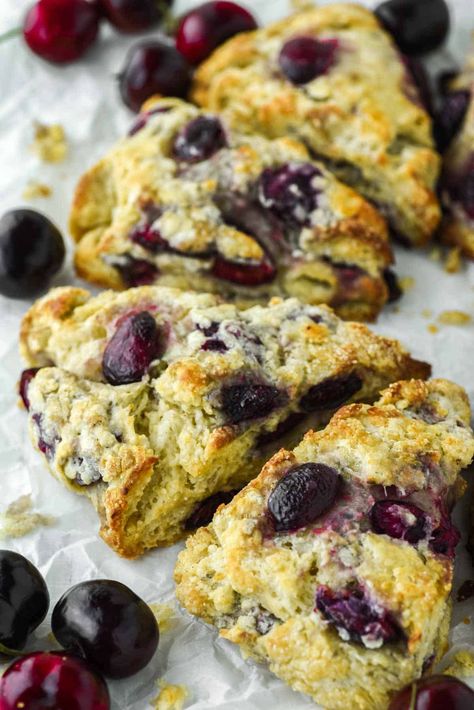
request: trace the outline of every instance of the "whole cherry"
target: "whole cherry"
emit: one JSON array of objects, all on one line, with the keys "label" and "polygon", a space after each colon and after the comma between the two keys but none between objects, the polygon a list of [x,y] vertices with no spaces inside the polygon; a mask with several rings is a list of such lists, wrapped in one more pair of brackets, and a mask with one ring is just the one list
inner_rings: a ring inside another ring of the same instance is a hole
[{"label": "whole cherry", "polygon": [[71,62],[81,57],[94,42],[98,34],[100,17],[98,4],[84,0],[38,0],[26,14],[23,27],[23,34],[26,42],[34,53],[51,62],[61,64]]},{"label": "whole cherry", "polygon": [[464,683],[450,676],[436,675],[429,677],[423,678],[412,684],[406,686],[394,696],[388,710],[471,710],[474,706],[474,692]]},{"label": "whole cherry", "polygon": [[141,32],[149,29],[158,23],[162,20],[167,6],[172,5],[172,0],[99,0],[101,8],[107,20],[121,32],[130,33]]}]

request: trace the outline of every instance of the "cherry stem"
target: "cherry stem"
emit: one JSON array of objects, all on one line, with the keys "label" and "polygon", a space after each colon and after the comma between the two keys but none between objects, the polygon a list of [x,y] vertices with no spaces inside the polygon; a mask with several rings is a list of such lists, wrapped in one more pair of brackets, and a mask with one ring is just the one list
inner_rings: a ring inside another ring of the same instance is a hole
[{"label": "cherry stem", "polygon": [[22,30],[21,27],[16,27],[0,35],[0,43],[1,43],[8,40],[21,34]]}]

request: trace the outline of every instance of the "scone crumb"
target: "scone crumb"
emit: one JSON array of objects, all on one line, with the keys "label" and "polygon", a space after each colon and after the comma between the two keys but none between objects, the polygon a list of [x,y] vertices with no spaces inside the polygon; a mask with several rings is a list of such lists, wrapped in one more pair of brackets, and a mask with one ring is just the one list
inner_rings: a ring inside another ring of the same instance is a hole
[{"label": "scone crumb", "polygon": [[47,198],[51,196],[52,192],[52,188],[45,184],[37,181],[31,180],[33,181],[29,181],[22,194],[23,199],[28,200],[36,199],[41,198]]},{"label": "scone crumb", "polygon": [[468,650],[461,650],[456,653],[451,660],[450,664],[448,666],[443,672],[444,674],[454,676],[460,678],[465,678],[474,675],[474,656],[472,652]]},{"label": "scone crumb", "polygon": [[433,261],[438,262],[441,260],[442,252],[440,248],[441,247],[434,247],[431,251],[429,255],[430,259]]},{"label": "scone crumb", "polygon": [[458,310],[446,310],[439,314],[438,319],[439,322],[448,325],[461,326],[469,324],[472,320],[472,317],[468,314],[462,311]]},{"label": "scone crumb", "polygon": [[149,605],[157,621],[159,626],[160,632],[165,632],[172,628],[173,624],[174,609],[169,605],[165,603],[153,603]]},{"label": "scone crumb", "polygon": [[445,259],[444,268],[447,273],[456,273],[460,271],[462,263],[461,252],[460,247],[454,247],[450,249]]},{"label": "scone crumb", "polygon": [[439,329],[437,325],[433,323],[430,323],[427,327],[428,332],[432,333],[430,334],[435,334],[439,332]]},{"label": "scone crumb", "polygon": [[433,316],[433,311],[429,308],[423,308],[422,312],[421,310],[421,316],[422,314],[423,318],[431,318],[432,314]]},{"label": "scone crumb", "polygon": [[34,127],[34,141],[32,145],[32,149],[39,157],[42,161],[53,163],[61,162],[66,158],[68,150],[67,142],[64,130],[61,124],[54,124],[48,125],[35,122]]},{"label": "scone crumb", "polygon": [[400,288],[401,288],[403,292],[406,292],[414,288],[415,284],[415,280],[413,277],[409,276],[404,276],[406,277],[402,277],[399,281]]},{"label": "scone crumb", "polygon": [[25,536],[40,526],[48,526],[53,524],[55,519],[51,516],[48,516],[31,511],[32,503],[30,495],[23,495],[9,505],[2,517],[2,523],[0,527],[0,539],[8,537],[15,538]]},{"label": "scone crumb", "polygon": [[182,710],[185,701],[189,694],[185,685],[172,685],[163,680],[159,681],[160,688],[160,692],[153,702],[155,710]]}]

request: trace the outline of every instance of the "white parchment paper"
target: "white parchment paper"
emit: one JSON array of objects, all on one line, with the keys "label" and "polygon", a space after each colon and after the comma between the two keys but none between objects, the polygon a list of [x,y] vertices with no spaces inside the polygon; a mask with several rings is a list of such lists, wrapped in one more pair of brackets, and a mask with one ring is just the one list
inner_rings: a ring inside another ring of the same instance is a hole
[{"label": "white parchment paper", "polygon": [[[217,637],[216,632],[178,609],[173,596],[172,570],[180,546],[154,551],[138,561],[128,562],[117,557],[97,536],[98,520],[89,502],[68,492],[47,473],[39,455],[32,450],[26,435],[26,415],[16,407],[15,386],[21,367],[17,346],[18,322],[31,303],[0,298],[0,512],[21,495],[31,494],[35,511],[55,517],[54,526],[40,527],[25,537],[0,541],[0,546],[18,550],[39,566],[49,585],[52,606],[69,585],[92,578],[114,578],[128,585],[149,602],[168,602],[176,608],[173,627],[162,635],[159,650],[149,666],[131,680],[109,683],[115,710],[147,710],[158,693],[157,680],[186,685],[190,694],[185,707],[194,710],[267,710],[300,710],[316,706],[307,698],[292,691],[261,666],[242,660],[237,648]],[[19,37],[0,45],[0,212],[26,205],[21,193],[31,179],[53,187],[52,197],[32,201],[30,206],[49,215],[67,233],[67,214],[74,185],[80,174],[107,150],[131,123],[132,116],[119,99],[116,78],[128,49],[138,38],[121,36],[103,27],[101,39],[84,60],[66,67],[52,67],[30,53]],[[456,309],[474,315],[474,264],[451,276],[444,271],[441,263],[429,258],[430,249],[426,253],[397,251],[397,270],[400,276],[413,278],[413,286],[396,307],[387,308],[375,327],[378,332],[401,339],[415,356],[432,362],[435,376],[449,377],[466,387],[474,405],[474,323],[461,327],[441,325],[435,334],[427,330],[443,310]],[[46,165],[30,152],[34,121],[63,124],[71,147],[68,159],[59,165]],[[474,23],[474,0],[451,0],[454,25],[447,48],[432,60],[439,67],[449,67],[462,60]],[[451,652],[474,643],[474,600],[455,605]],[[0,0],[0,34],[18,25],[31,0]],[[246,0],[262,23],[284,16],[290,10],[287,0]],[[474,578],[472,564],[461,543],[454,589],[466,578]],[[466,502],[459,506],[455,516],[466,540],[467,517]],[[53,285],[75,283],[69,262]],[[50,627],[46,621],[36,634],[38,644],[45,640]],[[174,6],[179,13],[198,3],[177,1]]]}]

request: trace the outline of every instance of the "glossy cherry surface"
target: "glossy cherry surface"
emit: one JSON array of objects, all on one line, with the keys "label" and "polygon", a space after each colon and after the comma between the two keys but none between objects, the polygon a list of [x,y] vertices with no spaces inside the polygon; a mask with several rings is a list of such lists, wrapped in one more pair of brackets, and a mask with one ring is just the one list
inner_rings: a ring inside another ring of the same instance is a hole
[{"label": "glossy cherry surface", "polygon": [[40,368],[29,368],[22,371],[18,387],[18,392],[25,407],[28,411],[30,406],[30,402],[28,396],[28,389],[31,382],[33,380]]},{"label": "glossy cherry surface", "polygon": [[213,154],[226,145],[226,137],[221,122],[217,117],[204,115],[197,118],[188,123],[178,134],[174,140],[172,152],[173,156],[178,160],[188,163],[196,163],[210,158]]},{"label": "glossy cherry surface", "polygon": [[176,37],[176,47],[191,64],[198,64],[205,59],[221,44],[238,33],[255,29],[257,25],[255,19],[249,11],[236,3],[223,0],[207,2],[193,9],[182,18],[178,27]]},{"label": "glossy cherry surface", "polygon": [[109,710],[110,706],[108,689],[103,679],[82,659],[61,653],[36,652],[15,660],[7,669],[0,680],[0,710]]},{"label": "glossy cherry surface", "polygon": [[443,43],[449,31],[450,21],[449,10],[445,0],[389,0],[383,2],[376,8],[375,13],[385,28],[393,37],[400,49],[407,54],[422,54],[434,50]]},{"label": "glossy cherry surface", "polygon": [[59,643],[66,649],[83,657],[103,674],[111,678],[123,678],[133,675],[146,666],[154,654],[158,645],[159,633],[158,624],[149,606],[128,587],[118,582],[110,580],[93,580],[77,584],[62,596],[54,608],[52,618],[52,630]]},{"label": "glossy cherry surface", "polygon": [[453,677],[442,675],[436,675],[420,679],[415,683],[405,687],[394,696],[389,706],[389,710],[472,710],[474,706],[474,692],[469,686]]},{"label": "glossy cherry surface", "polygon": [[145,101],[153,95],[172,96],[184,98],[188,91],[191,80],[191,69],[183,55],[172,45],[163,41],[146,41],[131,48],[119,78],[120,93],[125,104],[133,110],[138,112]]},{"label": "glossy cherry surface", "polygon": [[230,385],[224,386],[221,391],[222,407],[223,412],[228,422],[234,424],[266,416],[281,404],[283,397],[279,389],[273,386],[259,383],[249,383]]},{"label": "glossy cherry surface", "polygon": [[328,378],[310,388],[300,401],[300,405],[303,410],[307,412],[318,411],[325,409],[333,409],[341,405],[346,402],[361,389],[363,383],[360,377],[357,373],[352,372],[347,374]]},{"label": "glossy cherry surface", "polygon": [[297,85],[305,84],[322,75],[327,73],[336,60],[339,43],[338,39],[318,39],[308,36],[301,36],[288,40],[282,47],[278,60],[281,71],[289,81]]},{"label": "glossy cherry surface", "polygon": [[94,42],[98,34],[100,15],[97,4],[86,0],[39,0],[29,10],[24,20],[23,31],[25,40],[32,51],[48,61],[60,64],[78,60]]},{"label": "glossy cherry surface", "polygon": [[65,254],[65,249],[63,239],[57,227],[45,216],[35,211],[27,209],[17,209],[4,214],[0,221],[0,294],[13,298],[28,298],[38,294],[46,289],[52,277],[61,268]]},{"label": "glossy cherry surface", "polygon": [[45,581],[36,567],[23,556],[15,552],[7,550],[0,550],[0,644],[8,649],[21,650],[24,646],[30,633],[44,620],[49,606],[49,594]]},{"label": "glossy cherry surface", "polygon": [[458,132],[463,124],[468,108],[471,97],[470,91],[466,89],[459,89],[447,93],[443,99],[440,107],[436,113],[434,125],[434,135],[438,149],[444,151]]},{"label": "glossy cherry surface", "polygon": [[100,5],[104,15],[109,22],[122,32],[129,33],[141,32],[151,28],[163,19],[165,8],[172,4],[172,0],[100,0]]},{"label": "glossy cherry surface", "polygon": [[153,317],[148,311],[142,311],[123,317],[119,322],[115,332],[104,350],[102,366],[104,377],[111,385],[120,385],[140,381],[147,372],[151,362],[159,356],[163,348],[163,344],[161,334]]}]

